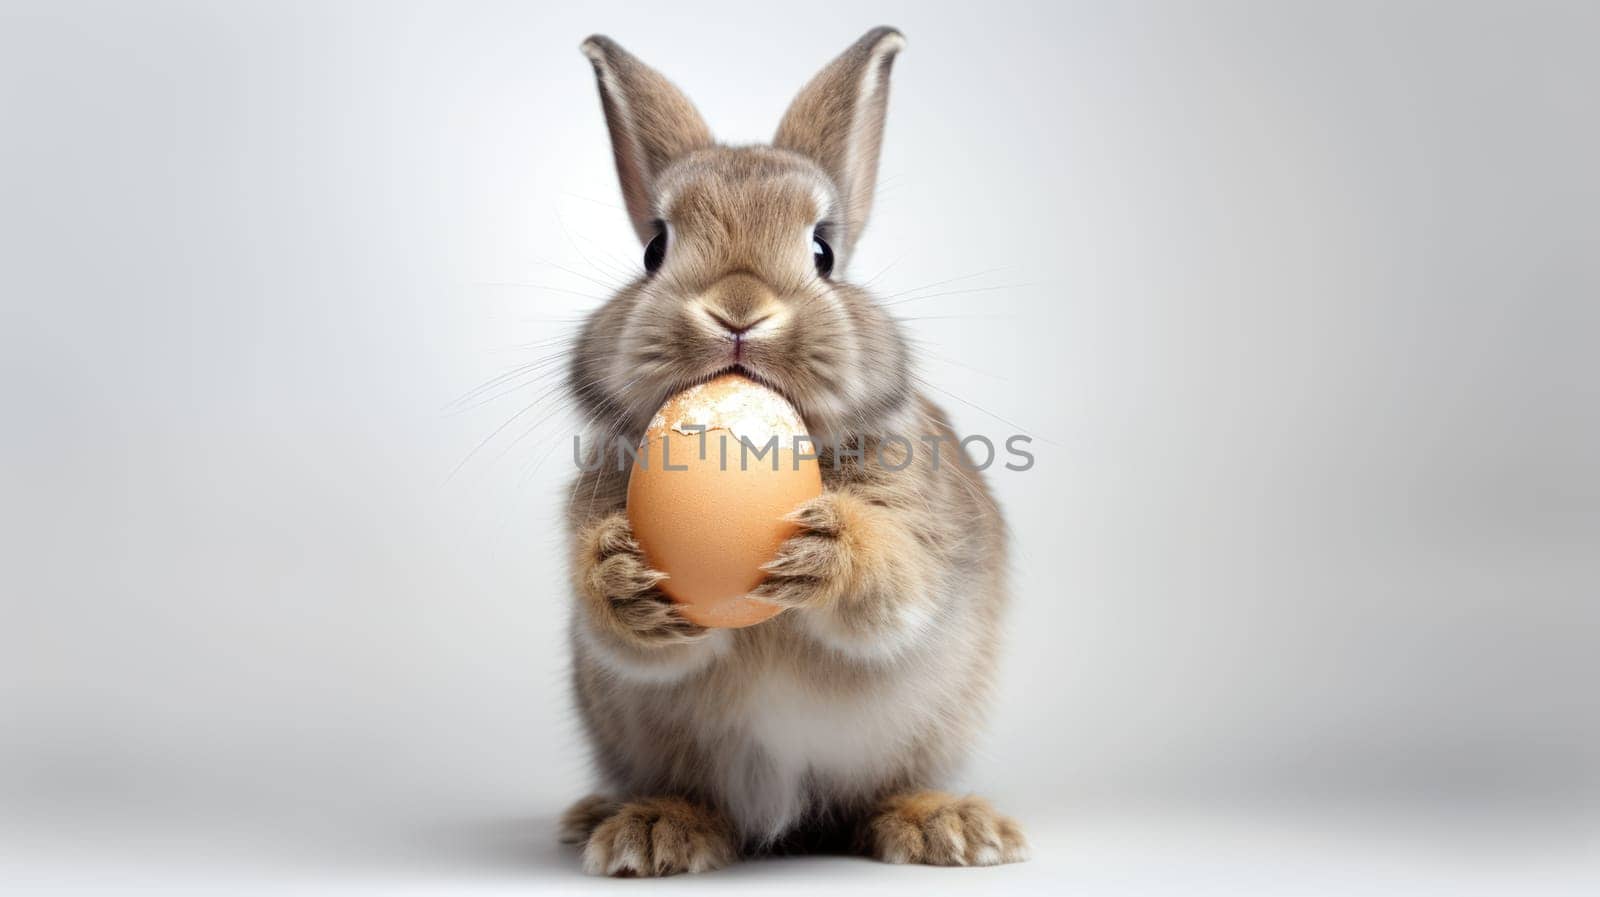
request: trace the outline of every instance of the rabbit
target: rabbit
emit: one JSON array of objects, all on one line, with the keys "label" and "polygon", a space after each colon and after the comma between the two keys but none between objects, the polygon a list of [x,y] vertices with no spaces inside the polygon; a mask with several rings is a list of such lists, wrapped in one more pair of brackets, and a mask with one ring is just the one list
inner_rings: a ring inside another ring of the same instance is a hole
[{"label": "rabbit", "polygon": [[892,64],[905,42],[897,30],[881,26],[865,34],[810,81],[789,107],[770,146],[719,146],[691,103],[670,82],[603,35],[581,44],[594,69],[628,215],[645,251],[644,273],[591,314],[581,328],[566,380],[587,431],[600,443],[640,439],[656,410],[671,394],[730,370],[744,371],[792,401],[820,449],[824,491],[790,515],[798,530],[780,548],[753,596],[784,608],[774,619],[745,629],[705,629],[682,617],[660,587],[665,575],[650,569],[624,515],[628,470],[608,463],[576,475],[567,514],[576,605],[570,622],[571,687],[604,792],[577,802],[560,820],[560,839],[580,847],[585,872],[648,877],[713,870],[745,857],[778,851],[856,852],[896,864],[987,865],[1024,860],[1028,845],[1018,825],[982,799],[933,790],[956,770],[973,741],[993,684],[1006,589],[1006,532],[999,510],[977,472],[960,464],[948,416],[915,388],[910,347],[895,320],[844,276],[871,209]]}]

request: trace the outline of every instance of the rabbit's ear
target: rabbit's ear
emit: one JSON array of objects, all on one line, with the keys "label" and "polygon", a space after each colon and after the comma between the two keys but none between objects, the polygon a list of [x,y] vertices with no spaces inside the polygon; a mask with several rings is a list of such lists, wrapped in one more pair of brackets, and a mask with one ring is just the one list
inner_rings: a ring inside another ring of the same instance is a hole
[{"label": "rabbit's ear", "polygon": [[872,204],[887,106],[891,66],[898,51],[904,47],[904,37],[896,29],[881,26],[866,33],[811,80],[791,104],[779,126],[773,145],[802,153],[820,164],[843,193],[843,252],[849,253],[865,224]]},{"label": "rabbit's ear", "polygon": [[675,86],[604,35],[592,35],[580,47],[593,64],[627,210],[641,242],[648,243],[655,235],[654,187],[657,176],[672,161],[692,151],[714,145],[712,135],[694,106]]}]

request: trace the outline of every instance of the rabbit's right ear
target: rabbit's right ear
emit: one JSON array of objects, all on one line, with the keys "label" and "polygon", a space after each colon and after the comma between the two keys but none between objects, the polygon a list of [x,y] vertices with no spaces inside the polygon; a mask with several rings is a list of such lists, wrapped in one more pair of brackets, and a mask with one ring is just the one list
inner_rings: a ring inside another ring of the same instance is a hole
[{"label": "rabbit's right ear", "polygon": [[872,204],[887,107],[890,71],[896,55],[906,44],[899,30],[883,25],[869,31],[813,78],[794,100],[782,120],[773,142],[776,147],[796,151],[818,162],[843,193],[843,235],[837,247],[848,257],[866,223]]},{"label": "rabbit's right ear", "polygon": [[647,243],[656,235],[655,180],[668,164],[691,151],[713,146],[712,134],[697,111],[679,89],[606,36],[594,34],[579,47],[593,63],[625,203],[634,228],[642,243]]}]

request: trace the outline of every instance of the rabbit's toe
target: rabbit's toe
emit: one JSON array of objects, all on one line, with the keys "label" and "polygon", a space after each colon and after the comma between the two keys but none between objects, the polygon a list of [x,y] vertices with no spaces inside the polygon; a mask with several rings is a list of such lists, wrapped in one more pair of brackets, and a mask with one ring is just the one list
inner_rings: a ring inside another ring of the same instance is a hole
[{"label": "rabbit's toe", "polygon": [[589,795],[575,803],[562,814],[558,826],[558,838],[562,844],[583,845],[597,827],[616,812],[621,806],[620,802],[598,795]]}]

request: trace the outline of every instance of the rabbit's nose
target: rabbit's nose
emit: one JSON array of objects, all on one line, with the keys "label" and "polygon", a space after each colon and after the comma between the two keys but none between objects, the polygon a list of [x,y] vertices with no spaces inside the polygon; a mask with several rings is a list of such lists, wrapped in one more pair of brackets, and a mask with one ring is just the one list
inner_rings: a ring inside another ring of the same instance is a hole
[{"label": "rabbit's nose", "polygon": [[718,310],[707,308],[708,314],[719,324],[731,334],[737,336],[742,335],[757,325],[773,316],[769,313],[753,320],[738,322],[727,319]]},{"label": "rabbit's nose", "polygon": [[722,278],[702,295],[701,301],[707,313],[731,334],[740,335],[773,316],[779,308],[775,293],[756,277],[743,273],[735,273]]}]

